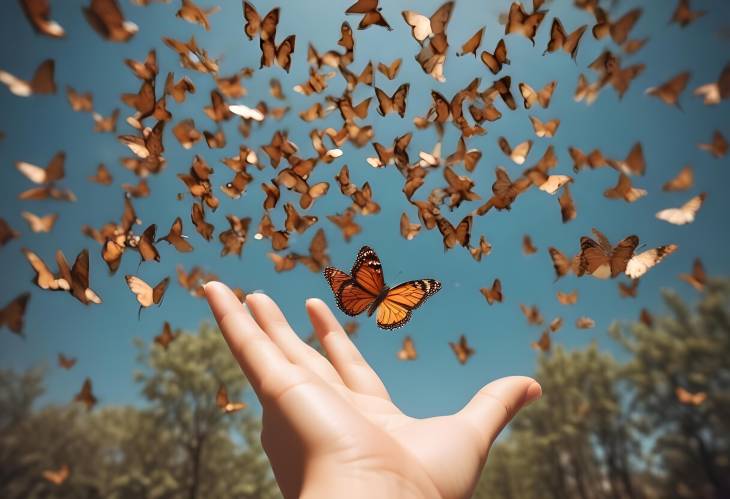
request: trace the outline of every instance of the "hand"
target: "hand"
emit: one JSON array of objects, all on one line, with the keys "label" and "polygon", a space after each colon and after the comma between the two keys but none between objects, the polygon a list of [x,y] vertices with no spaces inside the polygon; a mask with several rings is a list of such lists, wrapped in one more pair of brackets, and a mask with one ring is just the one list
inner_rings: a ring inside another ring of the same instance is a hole
[{"label": "hand", "polygon": [[366,362],[325,303],[317,299],[307,300],[306,308],[318,339],[327,353],[328,360],[298,338],[273,300],[261,293],[249,294],[244,307],[229,288],[217,281],[205,285],[206,298],[229,346],[263,406],[262,445],[269,458],[279,487],[286,498],[465,498],[472,493],[494,439],[520,408],[541,396],[539,383],[527,377],[507,377],[491,383],[482,388],[465,407],[453,415],[421,419],[407,416],[392,402],[382,381]]}]

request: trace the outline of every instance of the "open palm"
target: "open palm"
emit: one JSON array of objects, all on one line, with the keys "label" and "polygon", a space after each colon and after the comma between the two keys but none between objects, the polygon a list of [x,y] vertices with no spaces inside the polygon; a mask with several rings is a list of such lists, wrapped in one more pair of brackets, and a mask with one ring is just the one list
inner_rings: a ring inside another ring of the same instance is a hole
[{"label": "open palm", "polygon": [[270,460],[277,481],[285,497],[430,497],[453,498],[468,497],[476,484],[491,444],[501,430],[521,407],[540,396],[540,387],[534,380],[524,377],[503,378],[482,388],[462,410],[450,416],[416,419],[403,414],[391,400],[382,381],[362,357],[326,304],[317,299],[308,299],[306,307],[318,339],[327,353],[328,359],[302,341],[291,328],[280,310],[270,298],[260,293],[248,295],[245,308],[225,285],[213,282],[206,285],[206,296],[229,346],[252,385],[263,407],[262,444]]}]

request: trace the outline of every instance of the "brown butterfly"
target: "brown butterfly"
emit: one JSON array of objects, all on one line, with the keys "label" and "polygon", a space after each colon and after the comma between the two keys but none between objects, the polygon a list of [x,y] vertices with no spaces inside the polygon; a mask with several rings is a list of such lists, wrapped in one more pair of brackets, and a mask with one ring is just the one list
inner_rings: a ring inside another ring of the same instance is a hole
[{"label": "brown butterfly", "polygon": [[47,481],[57,486],[61,485],[69,478],[70,474],[70,470],[69,465],[65,464],[56,470],[50,469],[44,470],[42,473],[42,477]]},{"label": "brown butterfly", "polygon": [[496,278],[493,282],[491,288],[480,288],[480,292],[484,297],[489,305],[491,305],[495,302],[502,303],[503,299],[502,287],[500,279]]},{"label": "brown butterfly", "polygon": [[500,72],[504,64],[510,65],[510,61],[507,56],[507,49],[504,40],[500,39],[493,53],[486,51],[482,51],[480,58],[481,60],[494,75]]},{"label": "brown butterfly", "polygon": [[124,16],[118,4],[117,0],[91,0],[89,6],[82,8],[88,23],[97,33],[108,41],[117,42],[126,42],[134,36],[139,29],[137,25],[130,21],[125,20]]},{"label": "brown butterfly", "polygon": [[66,89],[68,102],[74,112],[93,112],[93,95],[89,92],[81,94],[71,87],[67,85]]},{"label": "brown butterfly", "polygon": [[702,85],[694,90],[694,95],[701,96],[703,97],[703,103],[706,105],[715,105],[730,97],[730,64],[726,64],[723,69],[717,81],[712,82]]},{"label": "brown butterfly", "polygon": [[633,27],[642,14],[642,9],[638,7],[627,12],[614,22],[609,19],[607,13],[601,8],[597,8],[593,10],[597,22],[592,29],[592,33],[596,39],[600,39],[608,35],[610,35],[614,42],[618,45],[622,45],[626,40]]},{"label": "brown butterfly", "polygon": [[125,59],[124,62],[131,70],[136,77],[142,80],[147,81],[154,80],[158,73],[158,68],[156,52],[153,48],[148,53],[144,60],[140,62],[132,59]]},{"label": "brown butterfly", "polygon": [[296,254],[292,253],[286,254],[282,256],[272,252],[268,252],[267,256],[274,264],[275,271],[279,273],[289,271],[294,269],[298,263],[298,259]]},{"label": "brown butterfly", "polygon": [[389,80],[395,79],[401,67],[402,59],[398,58],[393,61],[388,65],[380,62],[377,67],[378,71],[384,75]]},{"label": "brown butterfly", "polygon": [[696,291],[703,292],[708,280],[702,261],[698,258],[696,258],[693,263],[692,270],[690,274],[681,273],[678,277],[692,286]]},{"label": "brown butterfly", "polygon": [[549,329],[542,332],[540,337],[537,342],[532,342],[531,345],[532,348],[544,352],[549,352],[551,349],[551,345],[552,343]]},{"label": "brown butterfly", "polygon": [[353,237],[362,232],[361,226],[355,222],[356,213],[354,209],[349,208],[340,214],[328,215],[327,218],[341,230],[343,237],[346,242],[349,242]]},{"label": "brown butterfly", "polygon": [[68,291],[71,289],[71,285],[66,274],[66,269],[68,265],[60,250],[56,252],[56,260],[59,267],[60,276],[55,275],[41,258],[33,252],[26,248],[22,248],[22,251],[28,261],[35,271],[36,275],[33,281],[39,288],[47,290],[61,290]]},{"label": "brown butterfly", "polygon": [[262,19],[253,5],[247,1],[243,1],[243,9],[244,19],[246,22],[244,29],[246,36],[251,40],[260,33],[272,31],[271,25],[275,31],[275,28],[278,23],[280,14],[280,10],[278,7],[273,9]]},{"label": "brown butterfly", "polygon": [[705,15],[707,11],[701,10],[691,11],[689,0],[679,0],[670,20],[670,23],[675,23],[684,28],[699,18]]},{"label": "brown butterfly", "polygon": [[561,210],[562,223],[567,223],[576,218],[577,212],[567,183],[563,188],[562,194],[560,195],[558,199]]},{"label": "brown butterfly", "polygon": [[177,217],[173,222],[167,235],[160,238],[155,242],[165,241],[173,246],[177,251],[185,253],[193,250],[192,245],[187,240],[189,237],[183,234],[183,227],[181,218]]},{"label": "brown butterfly", "polygon": [[514,162],[519,165],[524,164],[532,146],[532,141],[530,140],[525,141],[512,148],[505,137],[499,137],[498,144],[503,153],[507,156]]},{"label": "brown butterfly", "polygon": [[577,289],[569,293],[557,291],[556,295],[558,302],[563,305],[573,305],[577,303],[578,298],[578,294]]},{"label": "brown butterfly", "polygon": [[639,319],[641,323],[645,325],[647,327],[652,329],[654,321],[653,317],[647,309],[643,308],[641,310]]},{"label": "brown butterfly", "polygon": [[523,304],[520,304],[520,308],[523,314],[524,314],[530,325],[539,325],[543,324],[544,320],[541,313],[536,305],[529,307]]},{"label": "brown butterfly", "polygon": [[573,162],[573,171],[578,172],[585,167],[589,167],[593,169],[604,166],[608,164],[606,159],[603,155],[600,150],[596,149],[592,150],[588,155],[584,154],[579,148],[570,146],[568,149]]},{"label": "brown butterfly", "polygon": [[114,109],[110,116],[104,116],[96,112],[93,112],[92,115],[94,122],[94,131],[100,133],[112,133],[116,132],[116,124],[120,113],[119,109]]},{"label": "brown butterfly", "polygon": [[402,119],[405,115],[407,102],[406,101],[408,93],[410,87],[410,83],[404,83],[390,96],[377,87],[375,87],[376,96],[379,104],[378,111],[381,116],[384,116],[392,112],[397,112]]},{"label": "brown butterfly", "polygon": [[5,305],[0,311],[0,327],[5,326],[12,332],[22,336],[22,331],[24,323],[24,317],[27,304],[30,299],[30,293],[23,293],[14,298],[11,302]]},{"label": "brown butterfly", "polygon": [[329,266],[330,260],[327,251],[327,242],[324,230],[319,228],[310,242],[308,255],[297,255],[297,262],[303,264],[312,272],[317,273],[322,272],[325,267]]},{"label": "brown butterfly", "polygon": [[681,387],[677,387],[675,390],[675,394],[680,403],[686,405],[698,406],[702,404],[707,398],[707,392],[699,392],[693,393]]},{"label": "brown butterfly", "polygon": [[87,410],[91,410],[95,406],[97,402],[97,398],[94,396],[92,388],[92,383],[90,379],[86,378],[79,393],[75,395],[74,400],[76,402],[81,402],[86,406]]},{"label": "brown butterfly", "polygon": [[210,24],[207,17],[219,11],[221,7],[217,6],[207,9],[203,9],[190,0],[182,0],[181,8],[177,11],[176,16],[191,23],[201,25],[206,31],[210,31]]},{"label": "brown butterfly", "polygon": [[60,353],[58,355],[58,365],[62,368],[68,370],[74,367],[77,362],[77,358],[66,357],[64,354]]},{"label": "brown butterfly", "polygon": [[39,216],[27,211],[24,211],[20,213],[22,217],[27,223],[32,232],[37,233],[47,233],[52,230],[58,218],[58,213],[53,213],[43,216]]},{"label": "brown butterfly", "polygon": [[721,158],[725,156],[728,150],[728,143],[727,141],[719,130],[716,130],[713,134],[712,138],[712,142],[708,144],[698,144],[699,149],[706,151],[716,158]]},{"label": "brown butterfly", "polygon": [[525,108],[530,109],[536,102],[543,108],[548,108],[557,83],[556,79],[547,84],[540,90],[536,91],[526,83],[519,83],[518,87],[523,98]]},{"label": "brown butterfly", "polygon": [[570,259],[563,253],[554,247],[550,247],[548,250],[551,257],[556,276],[556,280],[571,272],[572,271],[576,273],[579,260],[579,255],[572,259]]},{"label": "brown butterfly", "polygon": [[125,279],[130,290],[135,296],[140,305],[138,315],[141,314],[142,309],[152,306],[153,304],[160,305],[162,301],[170,279],[167,277],[154,286],[154,288],[138,277],[131,275],[126,275]]},{"label": "brown butterfly", "polygon": [[449,345],[460,364],[465,365],[471,356],[475,354],[475,350],[468,344],[466,337],[462,334],[457,342],[449,342]]},{"label": "brown butterfly", "polygon": [[528,116],[533,126],[534,131],[537,137],[542,138],[546,137],[550,138],[554,136],[557,131],[560,124],[560,119],[555,119],[543,122],[538,118],[534,116]]},{"label": "brown butterfly", "polygon": [[291,67],[292,55],[295,49],[296,35],[291,34],[287,37],[277,46],[273,38],[269,39],[264,39],[262,35],[260,45],[261,51],[260,68],[272,66],[275,63],[284,69],[288,73]]},{"label": "brown butterfly", "polygon": [[247,404],[243,402],[231,402],[229,399],[226,387],[223,383],[220,383],[216,396],[216,404],[221,411],[227,414],[234,413],[246,408]]},{"label": "brown butterfly", "polygon": [[65,30],[59,23],[51,19],[51,12],[49,0],[21,0],[21,5],[26,17],[35,31],[40,34],[55,38],[61,38],[65,36]]},{"label": "brown butterfly", "polygon": [[575,324],[578,329],[591,329],[595,327],[595,321],[589,317],[582,316],[582,317],[577,318]]},{"label": "brown butterfly", "polygon": [[223,245],[221,252],[221,256],[232,254],[237,254],[240,258],[242,250],[247,238],[248,230],[251,219],[247,217],[240,218],[232,214],[226,215],[230,227],[227,231],[222,231],[219,235],[219,240]]},{"label": "brown butterfly", "polygon": [[483,234],[480,238],[479,244],[475,247],[470,247],[469,250],[472,257],[475,261],[479,262],[483,256],[488,256],[491,252],[492,247],[490,243],[486,239]]},{"label": "brown butterfly", "polygon": [[620,172],[626,175],[644,175],[646,168],[646,164],[643,153],[643,149],[641,143],[637,142],[630,151],[625,160],[617,160],[611,159],[607,160],[609,165]]},{"label": "brown butterfly", "polygon": [[663,184],[662,189],[664,191],[668,191],[673,192],[686,190],[690,188],[694,185],[694,176],[692,167],[690,165],[686,165],[678,172],[676,176]]},{"label": "brown butterfly", "polygon": [[407,361],[416,360],[417,354],[413,340],[410,336],[405,336],[403,340],[401,349],[396,353],[397,359],[403,361]]},{"label": "brown butterfly", "polygon": [[529,15],[525,12],[520,2],[513,2],[510,7],[506,24],[505,25],[505,34],[518,33],[528,38],[534,46],[535,42],[534,37],[547,12],[536,9]]},{"label": "brown butterfly", "polygon": [[619,294],[623,298],[629,297],[634,298],[637,296],[637,291],[639,283],[639,279],[631,280],[631,284],[629,285],[623,282],[618,283]]},{"label": "brown butterfly", "polygon": [[218,61],[209,57],[207,51],[199,47],[193,35],[186,43],[181,41],[166,37],[162,38],[163,42],[176,52],[179,56],[180,64],[185,68],[203,73],[214,74],[218,72],[219,68]]},{"label": "brown butterfly", "polygon": [[11,227],[5,219],[0,217],[0,248],[6,244],[10,241],[19,237],[20,237],[20,233]]},{"label": "brown butterfly", "polygon": [[154,343],[159,345],[166,350],[173,341],[179,337],[181,333],[179,331],[173,332],[172,328],[169,322],[165,321],[163,325],[162,332],[158,335],[154,337]]},{"label": "brown butterfly", "polygon": [[562,48],[566,52],[570,55],[572,59],[576,59],[579,43],[588,25],[581,26],[572,33],[567,35],[561,22],[556,16],[552,22],[550,37],[545,53],[552,53]]},{"label": "brown butterfly", "polygon": [[522,242],[522,250],[525,255],[535,254],[538,250],[534,245],[531,238],[528,234],[524,234]]},{"label": "brown butterfly", "polygon": [[34,183],[42,185],[49,184],[64,178],[65,174],[64,164],[65,164],[65,152],[57,152],[51,159],[45,168],[21,161],[16,163],[16,168],[25,176]]},{"label": "brown butterfly", "polygon": [[55,64],[53,59],[47,59],[39,65],[30,81],[23,80],[5,71],[0,70],[0,82],[7,86],[11,93],[17,96],[24,97],[28,97],[32,95],[55,94],[56,90],[56,84],[54,80]]},{"label": "brown butterfly", "polygon": [[463,163],[466,170],[472,173],[482,157],[482,152],[478,149],[467,149],[465,141],[463,136],[460,137],[457,143],[457,148],[455,152],[447,157],[445,162],[447,166]]},{"label": "brown butterfly", "polygon": [[255,239],[260,240],[266,238],[271,240],[272,249],[275,251],[279,251],[287,248],[289,243],[289,233],[284,230],[276,230],[268,214],[264,214],[261,219],[256,233],[254,236]]},{"label": "brown butterfly", "polygon": [[113,178],[110,172],[106,166],[102,163],[97,166],[97,169],[95,175],[86,178],[90,181],[102,185],[111,185],[113,182]]},{"label": "brown butterfly", "polygon": [[476,53],[481,44],[485,29],[486,28],[482,27],[464,43],[461,47],[461,51],[457,53],[457,56],[462,56],[468,53],[470,53],[476,57]]},{"label": "brown butterfly", "polygon": [[374,25],[382,26],[392,32],[392,28],[381,14],[381,7],[379,7],[379,0],[358,0],[345,11],[345,14],[364,14],[358,25],[358,29],[362,30]]},{"label": "brown butterfly", "polygon": [[690,78],[690,72],[685,71],[677,75],[668,81],[656,87],[651,87],[646,89],[646,94],[657,97],[668,105],[673,105],[682,108],[679,104],[679,98],[681,94],[685,89]]},{"label": "brown butterfly", "polygon": [[403,238],[407,240],[412,240],[419,232],[421,228],[421,225],[417,223],[411,223],[408,216],[406,212],[403,212],[400,219],[400,233]]},{"label": "brown butterfly", "polygon": [[581,276],[587,274],[600,279],[613,278],[624,272],[639,243],[638,237],[634,235],[629,236],[622,240],[614,247],[600,231],[593,229],[594,236],[598,239],[598,243],[589,237],[580,237],[581,249],[577,257],[579,263],[577,268],[576,275]]},{"label": "brown butterfly", "polygon": [[646,190],[633,187],[630,178],[622,172],[619,177],[617,185],[604,191],[604,197],[611,199],[622,199],[627,202],[632,203],[643,197],[647,194]]}]

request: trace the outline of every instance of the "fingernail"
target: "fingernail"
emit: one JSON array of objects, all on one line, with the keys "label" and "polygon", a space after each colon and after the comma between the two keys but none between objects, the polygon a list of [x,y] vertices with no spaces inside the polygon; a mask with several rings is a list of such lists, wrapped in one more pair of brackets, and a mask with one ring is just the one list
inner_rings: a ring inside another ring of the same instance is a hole
[{"label": "fingernail", "polygon": [[533,402],[541,398],[542,396],[542,389],[539,383],[535,382],[529,386],[526,392],[526,396],[525,405],[528,405]]}]

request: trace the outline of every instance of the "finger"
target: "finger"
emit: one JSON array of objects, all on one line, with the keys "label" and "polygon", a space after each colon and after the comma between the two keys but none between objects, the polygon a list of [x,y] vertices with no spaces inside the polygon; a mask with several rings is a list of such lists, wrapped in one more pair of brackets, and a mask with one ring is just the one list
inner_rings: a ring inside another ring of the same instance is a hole
[{"label": "finger", "polygon": [[292,365],[274,343],[260,328],[232,291],[226,286],[219,282],[211,281],[206,284],[204,288],[206,298],[216,320],[231,351],[259,397],[271,395],[278,392],[288,383],[286,379]]},{"label": "finger", "polygon": [[347,387],[356,392],[363,394],[371,395],[390,400],[389,394],[379,377],[364,359],[357,348],[352,342],[326,304],[318,299],[309,299],[306,303],[306,308],[318,339],[325,350],[332,364]]},{"label": "finger", "polygon": [[478,431],[483,440],[485,455],[493,441],[520,409],[541,397],[542,390],[539,384],[531,378],[520,376],[513,376],[500,379],[490,383],[481,389],[462,410],[456,416],[468,423]]},{"label": "finger", "polygon": [[328,382],[342,385],[343,381],[329,362],[315,350],[301,340],[291,327],[282,312],[273,300],[263,293],[254,293],[247,296],[246,304],[254,318],[260,327],[277,346],[290,362],[310,370]]}]

